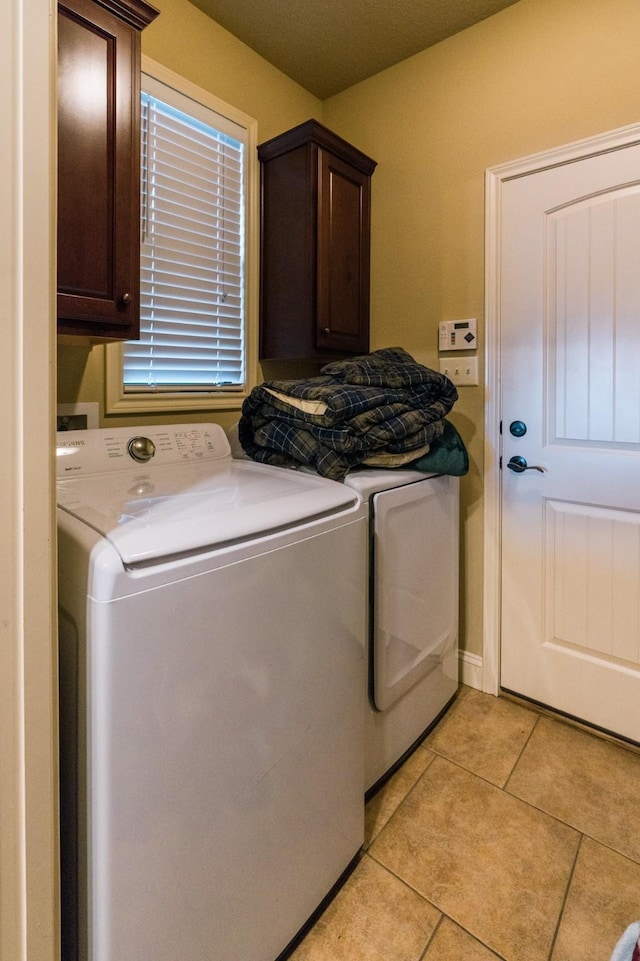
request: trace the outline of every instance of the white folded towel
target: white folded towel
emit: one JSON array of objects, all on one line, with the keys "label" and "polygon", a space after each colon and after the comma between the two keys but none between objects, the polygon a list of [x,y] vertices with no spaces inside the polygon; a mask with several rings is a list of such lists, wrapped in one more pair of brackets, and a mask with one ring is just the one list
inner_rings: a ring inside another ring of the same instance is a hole
[{"label": "white folded towel", "polygon": [[640,920],[629,925],[614,948],[610,961],[640,961]]}]

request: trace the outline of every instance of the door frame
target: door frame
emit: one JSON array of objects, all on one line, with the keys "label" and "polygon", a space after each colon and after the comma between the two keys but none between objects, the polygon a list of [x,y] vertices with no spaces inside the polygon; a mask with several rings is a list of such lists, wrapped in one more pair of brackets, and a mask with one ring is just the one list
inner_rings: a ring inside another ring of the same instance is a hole
[{"label": "door frame", "polygon": [[0,119],[6,139],[0,152],[0,207],[6,214],[0,241],[0,275],[3,289],[0,310],[3,349],[0,358],[0,402],[3,412],[3,460],[0,469],[0,534],[6,572],[0,585],[0,864],[0,958],[27,961],[60,961],[57,753],[57,653],[55,549],[56,536],[54,439],[55,361],[56,142],[55,137],[56,31],[55,5],[48,0],[11,0],[0,5],[0,80],[3,92]]},{"label": "door frame", "polygon": [[484,494],[483,623],[482,691],[497,695],[500,687],[501,615],[502,589],[501,585],[502,525],[501,475],[500,465],[501,445],[500,423],[502,410],[500,336],[501,332],[500,293],[501,282],[500,267],[502,196],[503,184],[510,180],[640,143],[640,124],[634,124],[489,168],[485,173],[485,401],[483,490]]}]

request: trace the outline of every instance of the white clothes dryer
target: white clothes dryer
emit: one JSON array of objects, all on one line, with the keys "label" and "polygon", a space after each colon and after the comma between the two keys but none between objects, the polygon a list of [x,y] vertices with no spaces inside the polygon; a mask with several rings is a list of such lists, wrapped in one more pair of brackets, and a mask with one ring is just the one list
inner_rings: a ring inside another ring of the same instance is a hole
[{"label": "white clothes dryer", "polygon": [[363,837],[362,797],[364,616],[366,522],[355,490],[315,476],[232,460],[224,431],[213,424],[75,431],[57,435],[60,629],[61,787],[65,961],[204,961],[275,961],[360,850]]},{"label": "white clothes dryer", "polygon": [[360,493],[369,522],[368,663],[367,689],[368,705],[365,720],[365,788],[371,795],[392,773],[404,758],[420,741],[454,700],[458,687],[459,535],[459,477],[432,475],[408,469],[379,469],[363,468],[350,471],[344,485]]}]

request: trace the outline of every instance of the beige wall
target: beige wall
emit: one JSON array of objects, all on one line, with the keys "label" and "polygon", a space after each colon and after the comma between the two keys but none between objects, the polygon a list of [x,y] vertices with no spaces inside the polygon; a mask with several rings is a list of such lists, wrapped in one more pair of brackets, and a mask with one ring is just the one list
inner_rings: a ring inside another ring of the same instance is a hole
[{"label": "beige wall", "polygon": [[322,113],[322,103],[185,0],[154,0],[154,5],[162,13],[142,35],[143,53],[258,120],[260,141],[266,140],[288,128]]},{"label": "beige wall", "polygon": [[[507,10],[325,102],[324,122],[379,161],[373,184],[372,235],[372,348],[401,343],[421,362],[437,365],[436,331],[439,320],[478,317],[481,358],[484,293],[484,171],[488,167],[640,120],[640,6],[636,0],[522,0]],[[482,516],[483,388],[462,388],[452,417],[470,447],[473,468],[462,484],[463,564],[462,644],[470,652],[482,654]]]},{"label": "beige wall", "polygon": [[[372,247],[372,348],[400,343],[421,362],[437,365],[436,334],[438,320],[475,316],[479,320],[481,357],[484,292],[484,172],[486,167],[640,120],[640,6],[636,0],[523,0],[503,12],[321,104],[184,0],[160,0],[161,16],[143,35],[143,52],[258,119],[260,141],[314,115],[378,161],[373,182]],[[452,417],[469,446],[472,462],[471,474],[463,480],[463,574],[462,646],[471,653],[482,653],[482,499],[483,389],[463,387]],[[93,399],[101,401],[101,351],[64,348],[61,352],[59,400]]]}]

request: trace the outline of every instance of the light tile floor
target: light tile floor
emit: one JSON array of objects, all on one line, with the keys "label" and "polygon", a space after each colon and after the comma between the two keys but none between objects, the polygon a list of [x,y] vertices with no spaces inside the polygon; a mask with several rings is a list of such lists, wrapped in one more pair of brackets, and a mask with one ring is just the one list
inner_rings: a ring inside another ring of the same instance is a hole
[{"label": "light tile floor", "polygon": [[518,703],[464,688],[441,723],[367,806],[365,854],[346,884],[291,956],[291,961],[462,961],[607,961],[620,934],[630,922],[640,919],[640,752]]}]

